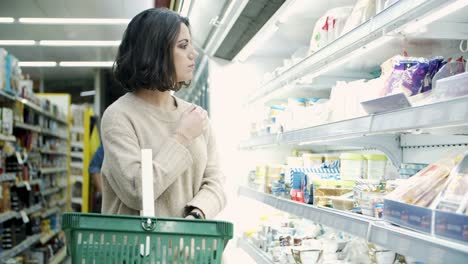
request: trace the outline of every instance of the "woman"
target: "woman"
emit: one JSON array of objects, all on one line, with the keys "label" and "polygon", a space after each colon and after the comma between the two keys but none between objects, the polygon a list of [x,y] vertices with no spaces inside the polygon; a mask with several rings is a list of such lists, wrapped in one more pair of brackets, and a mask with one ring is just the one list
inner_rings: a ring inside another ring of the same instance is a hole
[{"label": "woman", "polygon": [[151,148],[153,152],[154,193],[156,217],[213,218],[225,205],[225,194],[222,186],[223,176],[219,168],[216,145],[206,111],[171,95],[171,91],[177,91],[193,78],[195,60],[198,55],[192,44],[188,19],[166,9],[149,9],[137,15],[129,24],[119,48],[114,68],[115,77],[128,92],[105,110],[102,120],[101,128],[105,152],[102,170],[103,196],[102,213],[107,214],[119,214],[138,215],[142,208],[141,185],[141,149]]}]

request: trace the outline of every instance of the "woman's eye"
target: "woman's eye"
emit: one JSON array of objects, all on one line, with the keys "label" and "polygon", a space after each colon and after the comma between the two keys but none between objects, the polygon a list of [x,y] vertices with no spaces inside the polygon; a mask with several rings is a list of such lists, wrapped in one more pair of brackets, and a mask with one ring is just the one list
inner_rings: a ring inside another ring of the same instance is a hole
[{"label": "woman's eye", "polygon": [[181,45],[180,48],[185,49],[186,49],[188,45]]}]

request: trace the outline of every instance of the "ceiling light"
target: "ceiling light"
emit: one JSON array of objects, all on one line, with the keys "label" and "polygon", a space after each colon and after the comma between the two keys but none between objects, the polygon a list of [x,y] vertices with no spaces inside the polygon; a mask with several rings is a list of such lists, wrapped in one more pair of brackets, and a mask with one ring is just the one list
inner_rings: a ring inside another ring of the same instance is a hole
[{"label": "ceiling light", "polygon": [[114,62],[112,61],[63,61],[58,64],[62,67],[112,67]]},{"label": "ceiling light", "polygon": [[130,19],[115,19],[95,18],[20,18],[19,21],[20,23],[33,24],[65,24],[78,25],[82,24],[89,25],[127,25],[130,21]]},{"label": "ceiling light", "polygon": [[66,40],[41,40],[38,45],[45,46],[99,46],[103,47],[110,46],[110,47],[115,46],[119,46],[121,41],[86,41]]},{"label": "ceiling light", "polygon": [[12,23],[14,22],[14,18],[10,17],[0,17],[0,23]]},{"label": "ceiling light", "polygon": [[20,61],[19,64],[20,67],[53,67],[57,66],[57,63],[53,61]]},{"label": "ceiling light", "polygon": [[95,90],[89,90],[91,91],[86,91],[80,92],[80,96],[84,97],[89,96],[93,96],[97,93],[96,92]]},{"label": "ceiling light", "polygon": [[7,46],[29,46],[34,45],[37,43],[33,40],[0,40],[0,45]]}]

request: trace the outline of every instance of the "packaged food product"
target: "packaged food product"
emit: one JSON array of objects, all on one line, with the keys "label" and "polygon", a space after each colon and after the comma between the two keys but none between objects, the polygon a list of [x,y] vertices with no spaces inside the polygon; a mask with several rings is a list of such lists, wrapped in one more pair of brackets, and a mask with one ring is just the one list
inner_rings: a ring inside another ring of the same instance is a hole
[{"label": "packaged food product", "polygon": [[377,179],[375,180],[383,179],[385,175],[386,171],[387,162],[388,158],[384,155],[371,154],[369,155],[365,155],[365,157],[367,161],[367,178],[370,179]]},{"label": "packaged food product", "polygon": [[342,34],[344,34],[350,31],[368,20],[373,16],[376,14],[376,7],[375,0],[358,0],[355,5],[351,13],[351,14],[346,21]]},{"label": "packaged food product", "polygon": [[403,184],[398,187],[385,198],[423,207],[427,207],[431,205],[434,199],[443,188],[452,169],[459,164],[463,157],[463,153],[454,153],[447,157],[429,166],[410,178]]},{"label": "packaged food product", "polygon": [[340,155],[341,169],[341,178],[345,180],[361,179],[364,178],[364,167],[365,159],[363,155],[352,153],[344,153]]},{"label": "packaged food product", "polygon": [[445,189],[442,193],[440,199],[437,209],[457,213],[463,214],[467,207],[468,199],[468,155],[466,155],[460,164],[454,169],[449,177],[448,183]]},{"label": "packaged food product", "polygon": [[323,155],[321,154],[313,154],[307,153],[302,155],[304,166],[309,168],[318,167],[322,165],[323,161]]},{"label": "packaged food product", "polygon": [[346,22],[348,17],[353,9],[351,6],[345,6],[343,7],[335,8],[328,11],[316,22],[310,42],[309,53],[311,54],[315,52],[324,47],[337,38],[341,35]]},{"label": "packaged food product", "polygon": [[427,74],[429,69],[429,65],[428,61],[424,58],[416,58],[396,56],[392,61],[394,62],[393,66],[393,70],[391,74],[386,81],[384,85],[383,96],[392,94],[403,93],[409,97],[418,94],[421,90],[423,86],[423,81]]}]

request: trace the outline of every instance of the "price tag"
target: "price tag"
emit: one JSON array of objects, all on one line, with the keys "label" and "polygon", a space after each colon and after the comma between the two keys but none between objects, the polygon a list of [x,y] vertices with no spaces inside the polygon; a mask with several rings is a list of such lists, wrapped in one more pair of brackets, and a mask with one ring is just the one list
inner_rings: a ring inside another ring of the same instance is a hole
[{"label": "price tag", "polygon": [[24,223],[27,224],[25,223],[29,223],[29,219],[28,216],[24,210],[20,211],[20,214]]},{"label": "price tag", "polygon": [[21,155],[17,150],[15,153],[17,158],[18,164],[23,165],[24,163],[23,159],[22,159]]},{"label": "price tag", "polygon": [[29,182],[25,182],[25,184],[27,191],[31,191],[31,187]]}]

